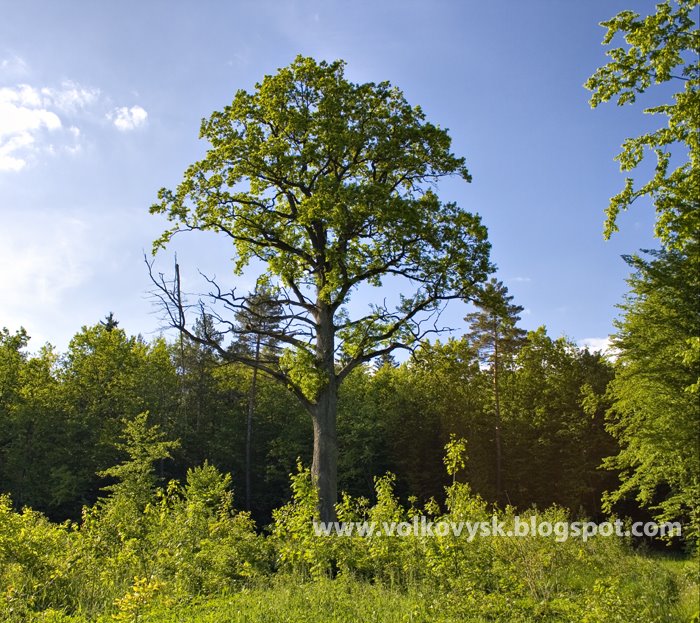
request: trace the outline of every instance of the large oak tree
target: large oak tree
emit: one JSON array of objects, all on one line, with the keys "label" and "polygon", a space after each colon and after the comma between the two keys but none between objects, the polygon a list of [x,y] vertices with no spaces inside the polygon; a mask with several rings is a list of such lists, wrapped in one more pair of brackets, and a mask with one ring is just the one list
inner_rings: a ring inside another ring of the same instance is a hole
[{"label": "large oak tree", "polygon": [[[176,190],[162,189],[151,212],[165,215],[173,224],[155,243],[155,249],[165,247],[175,233],[185,231],[213,231],[229,238],[234,250],[235,272],[262,267],[259,279],[274,299],[273,316],[242,327],[235,318],[258,314],[250,296],[208,278],[209,293],[194,301],[181,292],[179,270],[172,279],[151,273],[171,324],[192,339],[209,340],[193,334],[190,312],[211,314],[219,331],[236,336],[256,330],[286,347],[282,355],[256,357],[210,342],[226,359],[250,365],[287,385],[311,416],[314,432],[312,474],[319,493],[319,517],[328,521],[335,516],[337,459],[336,420],[338,387],[355,367],[399,348],[412,349],[426,334],[441,330],[436,318],[448,299],[470,299],[491,270],[486,230],[478,217],[439,199],[434,189],[439,178],[455,175],[471,180],[463,158],[453,155],[448,131],[427,122],[421,109],[408,104],[401,91],[387,82],[356,84],[345,78],[343,61],[327,63],[299,56],[291,65],[263,79],[251,93],[239,89],[231,105],[202,122],[201,135],[211,145],[205,157],[189,167]],[[392,290],[379,290],[387,277]]]}]

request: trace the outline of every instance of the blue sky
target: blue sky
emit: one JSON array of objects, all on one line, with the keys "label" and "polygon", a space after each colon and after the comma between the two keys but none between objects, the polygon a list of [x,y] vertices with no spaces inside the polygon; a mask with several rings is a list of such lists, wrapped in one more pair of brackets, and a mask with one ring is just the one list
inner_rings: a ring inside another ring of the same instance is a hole
[{"label": "blue sky", "polygon": [[[611,104],[591,111],[583,82],[605,59],[599,22],[628,7],[643,13],[652,11],[654,2],[597,0],[459,1],[255,1],[43,2],[0,1],[0,326],[28,328],[34,349],[47,340],[64,350],[73,333],[113,312],[125,330],[151,337],[162,323],[148,299],[149,282],[142,258],[166,223],[147,212],[161,186],[174,187],[186,166],[204,153],[206,145],[197,139],[200,120],[229,103],[238,88],[250,89],[264,75],[290,63],[298,53],[321,59],[347,61],[346,75],[356,82],[388,80],[402,89],[410,103],[423,106],[429,120],[449,129],[455,153],[465,156],[474,181],[469,185],[453,179],[441,186],[441,196],[481,215],[489,230],[498,275],[525,310],[521,325],[529,329],[545,324],[552,335],[599,343],[611,332],[628,271],[620,255],[653,246],[653,209],[641,204],[620,219],[621,231],[610,242],[602,240],[603,212],[610,196],[620,189],[624,179],[613,159],[623,140],[656,125],[637,108],[619,108]],[[231,249],[217,237],[191,234],[174,244],[181,264],[225,276],[230,270]],[[453,303],[446,318],[461,334],[466,306]],[[157,259],[162,271],[171,267],[170,251]]]}]

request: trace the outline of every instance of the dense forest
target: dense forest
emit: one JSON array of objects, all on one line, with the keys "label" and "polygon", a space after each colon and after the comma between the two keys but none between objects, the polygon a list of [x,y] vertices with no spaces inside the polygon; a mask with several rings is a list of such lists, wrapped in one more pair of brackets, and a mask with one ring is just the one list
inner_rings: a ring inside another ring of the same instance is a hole
[{"label": "dense forest", "polygon": [[[309,465],[312,448],[311,422],[284,387],[260,375],[253,391],[251,370],[240,365],[223,363],[214,351],[185,339],[171,343],[161,338],[148,342],[125,333],[111,315],[108,319],[78,332],[63,355],[46,346],[33,356],[26,353],[27,335],[2,333],[2,453],[0,486],[19,506],[30,506],[57,521],[79,519],[82,507],[95,502],[106,482],[96,475],[124,458],[117,448],[125,424],[146,411],[149,423],[158,425],[168,439],[180,441],[172,459],[157,465],[161,479],[183,478],[187,471],[205,461],[232,475],[237,504],[247,501],[246,472],[250,469],[250,510],[261,527],[270,521],[272,510],[285,502],[289,494],[289,478],[298,458]],[[399,365],[390,358],[356,369],[342,388],[339,404],[340,488],[353,495],[371,496],[375,478],[389,471],[397,475],[397,490],[425,502],[432,497],[442,500],[447,479],[442,460],[443,448],[453,433],[468,441],[469,464],[463,476],[485,500],[523,507],[557,504],[600,517],[602,493],[616,485],[614,473],[599,470],[603,458],[617,454],[615,440],[605,429],[605,413],[611,404],[604,391],[614,375],[613,366],[600,354],[581,350],[564,338],[552,339],[543,328],[514,338],[499,337],[499,385],[494,387],[493,334],[475,324],[474,332],[459,339],[424,344],[411,359]],[[253,408],[250,466],[246,466],[246,430],[251,399]],[[501,474],[497,474],[495,440],[498,424],[502,451]],[[500,425],[494,416],[495,389],[499,395]]]},{"label": "dense forest", "polygon": [[[624,256],[631,272],[609,351],[592,351],[568,339],[520,327],[522,308],[497,277],[482,217],[438,199],[437,183],[449,175],[471,181],[464,159],[452,153],[450,136],[387,82],[355,84],[345,78],[345,64],[301,56],[202,122],[201,134],[212,146],[173,189],[162,188],[150,213],[167,218],[170,227],[154,242],[154,255],[166,251],[176,235],[212,231],[232,243],[235,275],[260,268],[253,291],[243,293],[202,274],[208,293],[185,293],[177,260],[169,277],[147,258],[154,302],[170,330],[150,339],[127,333],[112,312],[76,332],[65,351],[32,344],[25,329],[0,331],[0,614],[1,620],[64,623],[94,621],[515,621],[652,622],[697,621],[700,529],[700,176],[698,134],[700,67],[687,57],[700,49],[694,14],[698,0],[667,1],[645,19],[627,10],[605,23],[607,45],[620,33],[629,47],[610,50],[611,61],[588,80],[592,104],[631,104],[652,85],[680,82],[672,103],[646,110],[668,118],[668,126],[626,141],[618,158],[623,171],[635,171],[649,151],[656,159],[651,178],[640,185],[631,177],[607,207],[606,236],[617,231],[619,215],[641,197],[655,204],[657,248]],[[503,534],[360,534],[320,533],[317,526],[364,521],[411,525],[427,520],[444,526],[471,522],[505,526]],[[610,533],[563,539],[555,530],[582,521],[624,525],[675,522],[683,530],[666,538]],[[464,334],[446,337],[437,320],[446,304],[467,303]],[[518,534],[520,515],[550,524],[549,533]],[[390,283],[401,291],[397,299],[360,300]]]}]

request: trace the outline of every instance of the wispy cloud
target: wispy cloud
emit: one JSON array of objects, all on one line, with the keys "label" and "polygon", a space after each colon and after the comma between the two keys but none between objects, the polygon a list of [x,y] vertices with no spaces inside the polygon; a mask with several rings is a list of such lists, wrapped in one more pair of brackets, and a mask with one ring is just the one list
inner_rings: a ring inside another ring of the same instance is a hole
[{"label": "wispy cloud", "polygon": [[131,107],[118,107],[106,116],[113,122],[115,127],[121,131],[128,131],[133,130],[145,124],[148,116],[147,111],[140,106],[136,105]]},{"label": "wispy cloud", "polygon": [[529,277],[523,277],[517,276],[519,277],[513,277],[509,279],[509,281],[517,283],[529,283],[533,280]]},{"label": "wispy cloud", "polygon": [[73,113],[86,108],[90,107],[98,102],[101,95],[100,89],[96,88],[88,88],[71,81],[64,81],[59,89],[55,89],[46,87],[41,89],[41,93],[45,100],[59,110],[68,113]]},{"label": "wispy cloud", "polygon": [[25,83],[12,87],[6,87],[0,88],[0,99],[4,102],[20,107],[25,107],[33,109],[52,109],[59,112],[72,113],[90,106],[97,102],[101,94],[100,89],[84,87],[72,81],[63,81],[59,87],[35,87]]},{"label": "wispy cloud", "polygon": [[13,55],[7,58],[0,59],[0,73],[5,77],[11,77],[16,79],[17,77],[27,75],[29,68],[27,63],[24,59],[17,55]]},{"label": "wispy cloud", "polygon": [[52,305],[60,299],[66,290],[79,286],[92,272],[92,258],[84,251],[89,245],[90,229],[83,219],[72,216],[61,216],[46,212],[41,215],[42,227],[35,227],[38,214],[26,215],[16,213],[8,216],[9,225],[0,229],[0,298],[3,302],[3,314],[16,314],[20,316],[22,310],[36,306]]},{"label": "wispy cloud", "polygon": [[0,326],[5,326],[14,331],[23,325],[32,337],[30,348],[37,348],[44,342],[65,334],[64,343],[76,328],[76,317],[90,305],[91,299],[86,294],[92,286],[96,273],[104,266],[109,242],[99,238],[104,226],[92,216],[84,216],[77,212],[47,210],[23,211],[18,209],[6,211],[0,233]]},{"label": "wispy cloud", "polygon": [[[83,135],[80,126],[89,120],[104,120],[105,113],[119,131],[131,130],[144,124],[148,115],[142,107],[138,106],[116,108],[111,112],[106,113],[111,99],[104,95],[99,88],[85,86],[73,81],[63,81],[57,86],[37,86],[25,82],[11,86],[0,87],[0,172],[13,172],[20,171],[41,154],[54,154],[59,153],[76,154],[81,151]],[[17,56],[9,59],[0,60],[0,74],[3,78],[23,72],[28,73],[27,64]]]},{"label": "wispy cloud", "polygon": [[141,254],[136,250],[147,245],[150,234],[135,242],[133,220],[124,220],[123,214],[79,208],[59,210],[52,208],[9,208],[3,212],[3,225],[0,230],[0,328],[6,326],[13,331],[24,325],[32,337],[30,348],[36,348],[48,339],[63,349],[80,325],[95,322],[107,311],[142,307],[146,304],[139,301],[139,292],[148,287]]}]

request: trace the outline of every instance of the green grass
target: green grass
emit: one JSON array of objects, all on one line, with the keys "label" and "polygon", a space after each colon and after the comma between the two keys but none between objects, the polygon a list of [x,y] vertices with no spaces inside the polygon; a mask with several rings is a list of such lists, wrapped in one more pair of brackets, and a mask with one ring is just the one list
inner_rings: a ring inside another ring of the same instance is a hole
[{"label": "green grass", "polygon": [[[449,591],[425,584],[405,588],[389,587],[349,578],[311,580],[291,575],[279,575],[233,594],[180,601],[155,593],[152,599],[136,608],[126,609],[92,619],[78,615],[70,617],[55,611],[48,611],[36,616],[31,623],[113,623],[118,620],[127,623],[471,623],[499,622],[518,623],[537,622],[605,623],[614,622],[627,623],[638,620],[636,600],[642,596],[659,600],[655,615],[645,614],[644,623],[665,622],[690,623],[697,615],[699,595],[697,562],[654,555],[621,562],[619,579],[600,583],[600,577],[586,577],[589,571],[583,570],[579,588],[561,592],[541,601],[527,597],[515,598],[506,592],[480,593],[468,591]],[[656,578],[634,576],[635,566],[646,567],[659,566]]]},{"label": "green grass", "polygon": [[676,608],[679,621],[687,621],[700,622],[700,560],[697,556],[691,560],[682,557],[660,556],[655,557],[659,565],[671,574],[676,583],[678,592]]}]

